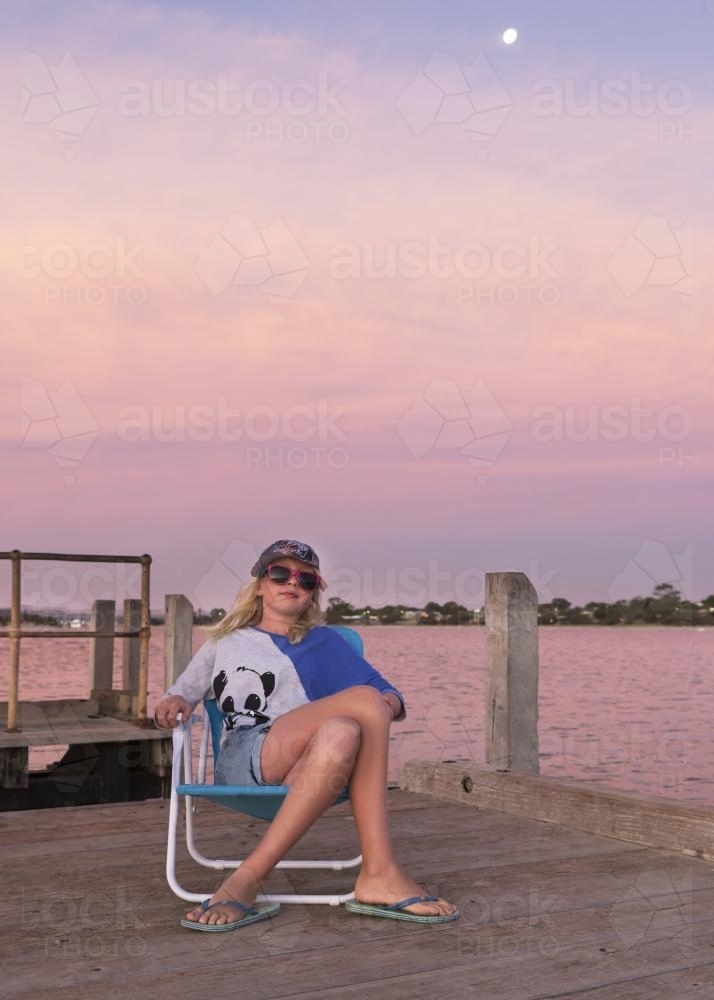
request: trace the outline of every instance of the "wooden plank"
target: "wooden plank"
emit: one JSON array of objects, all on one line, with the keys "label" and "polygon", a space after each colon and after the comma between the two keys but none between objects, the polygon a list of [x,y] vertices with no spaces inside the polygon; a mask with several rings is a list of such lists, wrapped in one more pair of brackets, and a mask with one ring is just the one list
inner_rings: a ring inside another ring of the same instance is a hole
[{"label": "wooden plank", "polygon": [[[563,994],[556,982],[545,992],[534,992],[542,980],[540,976],[534,976],[531,967],[516,966],[516,976],[506,967],[493,974],[488,967],[473,971],[467,967],[443,971],[420,973],[418,977],[411,975],[394,975],[370,982],[316,991],[311,990],[281,994],[290,1000],[356,1000],[365,996],[388,997],[397,1000],[456,1000],[481,996],[490,1000],[595,1000],[689,1000],[711,1000],[712,964],[705,962],[692,967],[686,966],[676,972],[633,977],[624,973],[622,980],[597,987],[587,985],[573,993]],[[683,992],[659,992],[656,987],[659,981],[665,990],[667,982],[682,987]],[[572,977],[572,970],[566,969],[563,976]],[[195,996],[198,1000],[198,994],[188,993],[188,1000]],[[143,994],[135,994],[136,1000],[142,1000]]]},{"label": "wooden plank", "polygon": [[92,605],[90,621],[90,631],[107,634],[103,637],[91,638],[89,646],[89,675],[90,691],[99,690],[111,690],[113,686],[113,661],[114,643],[113,634],[115,630],[115,600],[95,600]]},{"label": "wooden plank", "polygon": [[538,646],[537,593],[524,573],[501,572],[485,574],[485,620],[487,632],[487,669],[485,707],[485,748],[486,764],[501,770],[535,773],[539,770],[538,735]]},{"label": "wooden plank", "polygon": [[139,727],[121,719],[106,717],[95,719],[76,716],[72,710],[68,709],[64,717],[46,719],[42,719],[42,713],[31,716],[23,714],[23,718],[33,718],[32,722],[24,723],[22,731],[14,734],[0,733],[0,747],[44,746],[97,743],[112,743],[133,740],[153,742],[167,739],[171,735],[166,731],[148,727]]},{"label": "wooden plank", "polygon": [[[656,931],[627,946],[610,924],[607,908],[582,908],[537,919],[530,916],[497,920],[464,929],[459,922],[438,927],[426,927],[351,915],[341,908],[285,906],[276,919],[239,931],[240,945],[233,935],[193,936],[178,926],[179,907],[162,908],[159,890],[103,884],[92,891],[58,894],[52,905],[24,906],[22,927],[9,927],[3,938],[11,957],[4,968],[9,997],[34,995],[48,980],[39,957],[49,960],[53,990],[91,986],[94,998],[111,997],[118,981],[136,1000],[155,996],[157,969],[161,970],[162,992],[197,998],[205,997],[207,986],[216,997],[235,997],[236,983],[250,983],[251,996],[258,998],[335,996],[347,1000],[364,995],[409,998],[486,996],[490,999],[547,997],[699,966],[711,967],[708,917],[713,895],[693,899],[687,942],[676,939],[681,906],[676,896],[660,904],[663,920]],[[651,907],[641,902],[630,916],[643,927],[651,918]],[[35,955],[35,963],[23,962],[23,946]],[[60,995],[42,990],[43,997]]]},{"label": "wooden plank", "polygon": [[[51,728],[55,720],[61,717],[74,717],[80,719],[96,714],[99,706],[94,698],[88,699],[65,699],[41,700],[29,702],[23,701],[19,702],[17,708],[17,718],[20,730],[18,734],[0,732],[0,745],[13,745],[13,739],[22,740],[22,733],[25,728],[32,727],[36,728],[43,725],[47,728]],[[0,702],[0,725],[7,720],[8,702]],[[2,742],[7,739],[6,743]]]},{"label": "wooden plank", "polygon": [[[652,910],[679,893],[683,899],[695,893],[714,893],[714,875],[677,855],[665,858],[653,851],[624,852],[620,854],[584,855],[571,860],[565,847],[554,860],[531,854],[526,861],[511,865],[483,856],[476,846],[468,844],[460,863],[435,860],[417,842],[403,843],[399,839],[399,854],[408,860],[410,873],[428,886],[456,893],[452,898],[463,914],[461,926],[475,926],[490,919],[512,918],[538,910],[551,914],[589,907],[597,908],[622,903],[626,920],[630,919],[629,897],[647,901]],[[102,880],[108,865],[115,881],[153,882],[163,874],[155,859],[162,854],[166,830],[159,835],[126,832],[110,838],[106,847],[90,851],[69,849],[65,839],[57,840],[56,857],[62,856],[63,879],[66,885],[86,886],[96,873]],[[12,911],[14,894],[27,884],[27,872],[18,871],[18,866],[32,864],[34,881],[52,883],[57,861],[47,856],[46,845],[44,855],[40,845],[13,845],[13,863],[0,863],[6,901],[0,904],[0,914]],[[356,873],[281,871],[274,873],[277,879],[288,877],[295,888],[310,891],[328,882],[340,891],[351,892]],[[351,853],[348,845],[322,829],[319,841],[314,838],[289,853],[291,858],[323,856],[336,857]],[[200,848],[210,857],[226,856],[228,850],[243,856],[257,845],[260,836],[235,838],[236,830],[218,842],[199,835]],[[221,875],[201,870],[181,850],[179,864],[180,878],[196,891],[213,891]],[[325,850],[325,835],[330,836],[331,846]]]},{"label": "wooden plank", "polygon": [[[493,1000],[578,996],[625,1000],[666,997],[666,992],[647,994],[645,983],[671,982],[671,996],[709,1000],[712,968],[711,911],[714,904],[714,873],[708,863],[588,835],[505,813],[472,808],[406,792],[390,794],[390,824],[400,863],[413,875],[459,903],[463,916],[457,923],[433,927],[355,916],[340,908],[286,905],[276,919],[223,935],[202,935],[181,929],[177,921],[186,907],[169,892],[163,873],[167,803],[155,802],[61,810],[47,823],[47,813],[0,815],[3,850],[0,874],[6,893],[0,916],[4,956],[4,994],[10,999],[39,995],[51,1000],[66,996],[113,1000],[118,987],[136,1000],[155,1000],[158,975],[162,993],[203,1000],[206,995],[233,999],[246,983],[254,1000],[273,998],[355,1000],[370,996],[402,1000],[483,996]],[[327,812],[298,845],[309,857],[344,845],[345,833],[354,826],[347,803]],[[356,873],[296,872],[273,872],[270,889],[316,888],[326,881],[349,885]],[[225,835],[235,847],[238,817],[216,807],[198,811],[211,841]],[[195,868],[189,885],[219,884],[220,874]],[[268,825],[250,820],[253,842]],[[600,842],[619,849],[617,853],[597,853]],[[559,838],[562,842],[558,858],[550,855]],[[28,841],[39,850],[30,862]],[[180,868],[190,865],[181,849]],[[597,849],[580,851],[591,840]]]},{"label": "wooden plank", "polygon": [[507,812],[592,833],[677,852],[706,860],[714,860],[714,808],[658,797],[648,797],[597,788],[574,782],[559,782],[540,776],[479,770],[469,760],[462,765],[413,760],[407,762],[402,771],[399,787],[419,793],[434,795],[443,800]]},{"label": "wooden plank", "polygon": [[580,990],[576,993],[554,993],[540,999],[543,1000],[613,1000],[691,1000],[710,1000],[714,995],[714,962],[690,967],[688,966],[678,971],[626,979],[618,983],[610,983],[601,987],[589,987],[586,991]]}]

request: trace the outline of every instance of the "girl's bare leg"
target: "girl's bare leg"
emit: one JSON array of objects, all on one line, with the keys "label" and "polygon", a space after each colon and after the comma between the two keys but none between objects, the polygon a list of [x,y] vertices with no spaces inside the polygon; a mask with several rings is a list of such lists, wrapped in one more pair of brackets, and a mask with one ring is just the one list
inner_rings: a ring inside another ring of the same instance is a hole
[{"label": "girl's bare leg", "polygon": [[[351,804],[363,856],[362,868],[355,884],[355,897],[363,902],[390,903],[427,892],[401,869],[395,858],[388,830],[387,807],[387,762],[391,711],[374,687],[358,686],[290,711],[276,720],[266,736],[260,757],[263,781],[290,785],[291,790],[258,846],[226,880],[210,900],[231,898],[249,906],[260,890],[260,883],[349,783]],[[456,907],[442,899],[433,903],[414,904],[407,909],[416,914],[450,914]],[[201,917],[201,922],[224,923],[238,919],[235,909],[217,907]],[[198,908],[187,914],[189,919],[198,919]]]}]

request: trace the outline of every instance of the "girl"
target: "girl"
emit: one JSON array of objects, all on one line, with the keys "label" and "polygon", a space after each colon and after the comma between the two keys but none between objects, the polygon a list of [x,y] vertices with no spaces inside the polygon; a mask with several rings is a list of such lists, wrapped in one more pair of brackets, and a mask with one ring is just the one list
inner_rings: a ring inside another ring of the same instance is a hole
[{"label": "girl", "polygon": [[182,925],[199,930],[228,930],[273,915],[279,906],[252,907],[263,880],[347,785],[363,858],[354,889],[355,898],[344,905],[353,912],[433,923],[454,920],[460,916],[454,904],[428,894],[401,869],[394,856],[387,824],[387,766],[390,722],[405,718],[404,698],[335,631],[321,624],[320,594],[325,588],[314,549],[304,543],[280,539],[264,550],[250,572],[254,579],[239,592],[233,607],[219,623],[204,630],[209,638],[156,707],[155,720],[160,727],[175,727],[179,712],[186,718],[202,698],[214,695],[225,716],[215,775],[217,784],[285,784],[291,789],[258,846],[223,883],[211,899],[189,911]]}]

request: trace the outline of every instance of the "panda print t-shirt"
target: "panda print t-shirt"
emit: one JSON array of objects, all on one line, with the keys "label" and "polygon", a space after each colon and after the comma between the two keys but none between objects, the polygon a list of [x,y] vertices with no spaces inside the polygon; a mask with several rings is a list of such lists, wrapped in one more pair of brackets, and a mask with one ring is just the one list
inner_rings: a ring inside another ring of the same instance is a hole
[{"label": "panda print t-shirt", "polygon": [[180,695],[194,708],[203,698],[215,698],[225,717],[223,723],[224,734],[237,726],[272,721],[287,711],[353,686],[367,684],[384,693],[392,692],[401,700],[402,708],[397,721],[406,717],[404,697],[336,631],[326,626],[313,627],[299,643],[292,644],[287,637],[271,633],[254,626],[238,629],[216,640],[208,639],[192,658],[185,670],[163,696]]}]

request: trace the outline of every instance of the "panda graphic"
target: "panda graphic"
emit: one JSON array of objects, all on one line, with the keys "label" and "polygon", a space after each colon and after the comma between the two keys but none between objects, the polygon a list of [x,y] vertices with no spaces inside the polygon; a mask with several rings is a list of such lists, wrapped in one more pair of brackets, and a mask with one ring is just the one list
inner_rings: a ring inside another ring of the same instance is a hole
[{"label": "panda graphic", "polygon": [[232,730],[241,720],[245,724],[245,716],[253,718],[256,725],[267,721],[271,718],[263,712],[267,705],[267,700],[274,690],[276,682],[274,673],[268,671],[261,673],[245,666],[240,666],[229,673],[222,669],[214,678],[212,686],[217,703],[226,716],[223,724],[226,731]]}]

